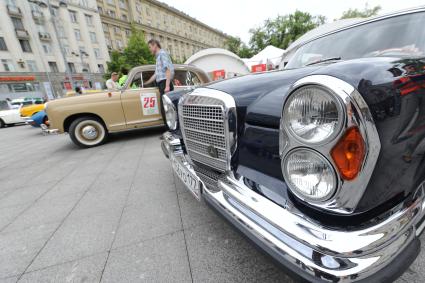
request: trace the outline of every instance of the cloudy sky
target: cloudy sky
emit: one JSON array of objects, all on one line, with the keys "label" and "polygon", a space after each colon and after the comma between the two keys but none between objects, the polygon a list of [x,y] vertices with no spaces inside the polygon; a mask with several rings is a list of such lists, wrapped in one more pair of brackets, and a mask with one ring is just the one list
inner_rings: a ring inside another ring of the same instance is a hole
[{"label": "cloudy sky", "polygon": [[[283,15],[294,12],[296,9],[309,12],[314,15],[325,15],[329,22],[340,17],[343,11],[353,8],[363,9],[367,1],[355,0],[322,0],[318,1],[312,0],[296,0],[292,1],[286,0],[211,0],[207,1],[193,0],[160,0],[215,28],[234,36],[240,36],[245,42],[249,42],[249,29],[259,25],[268,18],[272,18],[278,15]],[[381,13],[386,13],[403,9],[414,7],[425,4],[425,0],[405,0],[401,1],[383,0],[367,0],[369,8],[378,5],[382,7]]]}]

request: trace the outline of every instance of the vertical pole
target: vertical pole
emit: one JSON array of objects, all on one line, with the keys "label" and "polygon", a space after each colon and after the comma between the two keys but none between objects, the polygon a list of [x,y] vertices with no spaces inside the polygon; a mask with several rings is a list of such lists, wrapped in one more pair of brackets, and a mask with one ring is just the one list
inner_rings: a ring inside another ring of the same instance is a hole
[{"label": "vertical pole", "polygon": [[64,62],[66,75],[67,75],[71,84],[72,90],[74,87],[74,83],[71,71],[70,70],[66,57],[65,51],[60,37],[57,29],[57,23],[56,19],[54,15],[53,9],[51,5],[50,0],[47,0],[47,3],[50,15],[54,30],[55,35],[58,41],[60,51]]}]

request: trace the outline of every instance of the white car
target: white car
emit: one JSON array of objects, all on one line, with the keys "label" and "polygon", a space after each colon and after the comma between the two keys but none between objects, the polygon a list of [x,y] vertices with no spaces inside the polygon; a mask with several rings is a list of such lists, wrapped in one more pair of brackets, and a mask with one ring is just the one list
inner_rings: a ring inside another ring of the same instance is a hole
[{"label": "white car", "polygon": [[8,125],[16,124],[20,123],[24,123],[25,121],[20,115],[20,110],[13,107],[6,101],[0,101],[0,128],[2,128]]}]

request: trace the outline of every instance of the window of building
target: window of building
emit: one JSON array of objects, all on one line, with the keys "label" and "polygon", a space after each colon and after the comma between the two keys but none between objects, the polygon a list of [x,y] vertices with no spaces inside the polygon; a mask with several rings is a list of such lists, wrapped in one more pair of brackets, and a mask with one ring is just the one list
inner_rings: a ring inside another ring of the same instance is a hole
[{"label": "window of building", "polygon": [[100,49],[98,48],[94,48],[93,50],[96,58],[101,58],[101,56]]},{"label": "window of building", "polygon": [[89,7],[88,4],[88,0],[80,0],[80,5],[87,8]]},{"label": "window of building", "polygon": [[7,47],[6,43],[3,37],[0,37],[0,51],[6,51],[8,50]]},{"label": "window of building", "polygon": [[151,16],[150,10],[147,6],[146,10],[146,14],[147,16]]},{"label": "window of building", "polygon": [[125,31],[127,37],[129,37],[131,33],[131,30],[127,29]]},{"label": "window of building", "polygon": [[123,44],[121,40],[116,40],[116,44],[119,49],[123,48]]},{"label": "window of building", "polygon": [[97,7],[98,9],[98,11],[101,15],[103,12],[103,8],[99,6]]},{"label": "window of building", "polygon": [[128,19],[127,15],[123,14],[121,17],[121,18],[123,21],[127,21]]},{"label": "window of building", "polygon": [[120,27],[116,26],[115,25],[114,30],[116,34],[120,34],[121,32],[121,31]]},{"label": "window of building", "polygon": [[91,32],[89,33],[90,37],[92,43],[97,43],[97,37],[95,32]]},{"label": "window of building", "polygon": [[28,53],[32,52],[31,46],[28,40],[20,39],[19,42],[21,46],[22,51],[25,52],[30,52]]},{"label": "window of building", "polygon": [[49,44],[44,44],[42,45],[44,53],[47,54],[51,54],[52,52],[51,45]]},{"label": "window of building", "polygon": [[51,71],[52,72],[56,73],[60,71],[59,70],[56,62],[55,62],[49,61],[51,62],[48,62],[49,67]]},{"label": "window of building", "polygon": [[100,73],[105,73],[105,69],[103,64],[98,64],[98,69]]},{"label": "window of building", "polygon": [[119,7],[123,9],[127,9],[127,4],[125,0],[119,0]]},{"label": "window of building", "polygon": [[108,32],[109,30],[108,25],[104,23],[102,23],[103,30],[104,32]]},{"label": "window of building", "polygon": [[5,71],[11,72],[15,71],[15,67],[12,60],[8,59],[2,59],[1,61]]},{"label": "window of building", "polygon": [[94,25],[93,22],[93,17],[94,16],[85,14],[85,16],[86,22],[88,26],[92,26]]},{"label": "window of building", "polygon": [[24,30],[25,29],[22,21],[20,18],[12,17],[11,18],[11,19],[15,29],[22,30]]},{"label": "window of building", "polygon": [[65,55],[68,56],[71,54],[70,48],[69,45],[63,45],[63,50]]},{"label": "window of building", "polygon": [[68,63],[69,71],[70,69],[71,73],[76,73],[76,71],[74,63]]},{"label": "window of building", "polygon": [[115,18],[116,16],[116,15],[115,11],[109,10],[108,12],[109,16]]},{"label": "window of building", "polygon": [[76,23],[78,22],[77,17],[77,13],[74,11],[69,10],[69,12],[70,18],[72,23]]},{"label": "window of building", "polygon": [[58,7],[52,7],[51,11],[53,16],[56,17],[57,17],[59,12]]},{"label": "window of building", "polygon": [[114,0],[107,0],[107,3],[113,5],[115,4]]},{"label": "window of building", "polygon": [[75,29],[74,32],[76,39],[76,40],[81,41],[81,33],[79,29]]},{"label": "window of building", "polygon": [[38,70],[36,62],[33,60],[27,60],[27,65],[30,72],[38,72]]}]

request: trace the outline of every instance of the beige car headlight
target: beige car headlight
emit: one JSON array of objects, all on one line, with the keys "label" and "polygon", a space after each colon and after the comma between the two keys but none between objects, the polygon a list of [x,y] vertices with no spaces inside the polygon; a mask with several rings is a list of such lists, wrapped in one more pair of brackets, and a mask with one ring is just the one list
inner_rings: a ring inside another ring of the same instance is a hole
[{"label": "beige car headlight", "polygon": [[168,126],[170,130],[175,130],[177,127],[177,113],[176,109],[174,105],[170,99],[167,95],[163,95],[163,100],[162,98],[165,115],[167,126]]}]

